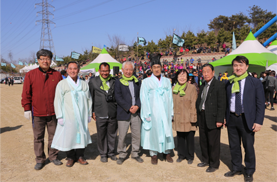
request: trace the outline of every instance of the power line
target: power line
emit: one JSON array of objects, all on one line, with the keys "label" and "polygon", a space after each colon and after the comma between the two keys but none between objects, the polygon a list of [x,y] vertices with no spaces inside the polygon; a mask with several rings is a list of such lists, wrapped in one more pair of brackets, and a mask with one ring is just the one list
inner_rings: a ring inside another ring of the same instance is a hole
[{"label": "power line", "polygon": [[[17,16],[18,16],[20,12],[20,10],[23,10],[23,7],[22,6],[18,6],[21,8],[18,12],[16,11],[11,15],[15,15],[12,17]],[[3,30],[7,27],[9,26],[3,26],[2,30]],[[6,32],[10,33],[10,30],[14,27],[10,27],[10,28],[11,29]],[[10,21],[14,18],[10,18],[9,21]],[[27,12],[29,12],[29,9],[31,8],[29,8]],[[28,3],[23,4],[25,5]],[[4,37],[7,33],[3,36]],[[21,2],[23,2],[22,0]],[[24,12],[24,14],[25,14],[25,13]],[[22,24],[22,21],[21,22]]]},{"label": "power line", "polygon": [[[14,12],[18,12],[16,11],[20,9],[19,8],[21,7],[21,4],[25,1],[22,0],[21,2],[15,10]],[[6,20],[4,24],[3,22],[3,25],[7,23],[8,21],[12,21],[11,20],[16,14],[17,13],[13,13],[14,16],[13,16],[9,19]]]},{"label": "power line", "polygon": [[16,53],[14,56],[20,53],[28,48],[34,44],[38,42],[39,42],[40,39],[37,39],[36,41],[31,44],[27,46],[22,50]]},{"label": "power line", "polygon": [[102,17],[116,13],[130,9],[143,5],[149,3],[153,1],[156,1],[154,0],[150,0],[152,1],[148,1],[137,5],[131,6],[130,7],[119,10],[113,12],[98,16],[91,18],[85,20],[72,23],[59,26],[57,28],[70,25],[81,23],[87,21],[98,18]]},{"label": "power line", "polygon": [[78,0],[76,1],[71,3],[67,5],[57,9],[57,10],[54,11],[59,11],[60,10],[68,7],[76,4],[82,2],[86,0]]},{"label": "power line", "polygon": [[[39,32],[40,32],[39,28],[38,31],[33,34],[30,35],[32,36],[26,37],[26,36],[32,32],[32,31],[36,29],[31,29],[27,34],[20,39],[14,44],[18,46],[10,48],[12,49],[8,49],[5,51],[1,51],[5,53],[9,50],[14,49],[25,43],[25,41],[24,41],[20,44],[18,45],[16,44],[20,43],[21,41],[21,39],[22,41],[25,37],[26,39],[27,40],[35,35]],[[7,48],[9,47],[4,47]]]},{"label": "power line", "polygon": [[81,13],[83,12],[91,9],[102,5],[106,3],[113,1],[111,0],[107,0],[109,1],[105,1],[96,5],[94,5],[90,7],[82,9],[66,15],[64,15],[55,19],[56,21],[60,19],[66,18],[70,16],[72,16],[76,14]]}]

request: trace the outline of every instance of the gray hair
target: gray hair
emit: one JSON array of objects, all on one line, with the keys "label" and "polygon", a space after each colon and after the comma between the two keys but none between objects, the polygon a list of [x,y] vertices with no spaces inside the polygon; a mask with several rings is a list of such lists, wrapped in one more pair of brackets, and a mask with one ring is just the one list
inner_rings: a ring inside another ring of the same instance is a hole
[{"label": "gray hair", "polygon": [[135,66],[134,68],[134,63],[130,61],[125,61],[122,66],[122,68],[123,70],[126,64],[131,64],[134,70]]}]

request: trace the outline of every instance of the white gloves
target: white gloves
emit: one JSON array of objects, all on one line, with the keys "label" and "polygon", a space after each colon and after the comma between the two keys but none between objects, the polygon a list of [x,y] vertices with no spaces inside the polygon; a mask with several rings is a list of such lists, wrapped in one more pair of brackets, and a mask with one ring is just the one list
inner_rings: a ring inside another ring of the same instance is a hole
[{"label": "white gloves", "polygon": [[88,116],[88,123],[92,122],[91,121],[91,116]]},{"label": "white gloves", "polygon": [[149,117],[145,119],[148,121],[151,121],[151,117]]},{"label": "white gloves", "polygon": [[62,118],[60,119],[58,119],[58,123],[62,126],[64,125],[64,122]]},{"label": "white gloves", "polygon": [[33,116],[32,115],[31,111],[25,111],[24,113],[24,117],[29,120],[31,120],[29,119]]}]

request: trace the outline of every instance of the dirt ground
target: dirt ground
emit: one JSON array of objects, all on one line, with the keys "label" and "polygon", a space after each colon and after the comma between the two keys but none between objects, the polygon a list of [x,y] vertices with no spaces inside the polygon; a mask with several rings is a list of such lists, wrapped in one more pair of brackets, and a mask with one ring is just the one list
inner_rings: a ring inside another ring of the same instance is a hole
[{"label": "dirt ground", "polygon": [[[93,143],[86,148],[85,155],[89,163],[86,167],[77,163],[71,168],[66,167],[66,153],[60,152],[58,156],[63,162],[63,166],[56,166],[52,163],[47,164],[42,170],[38,171],[34,170],[35,158],[33,147],[33,133],[31,120],[26,120],[23,115],[23,109],[21,106],[21,99],[22,85],[9,86],[0,84],[1,100],[1,130],[0,134],[1,140],[1,181],[145,181],[235,181],[243,181],[243,175],[228,178],[224,177],[224,173],[230,170],[231,165],[231,161],[228,143],[227,131],[226,128],[222,129],[221,140],[221,145],[220,168],[215,172],[210,174],[205,172],[206,168],[200,168],[196,166],[200,161],[199,157],[201,153],[199,143],[199,134],[197,130],[195,137],[195,159],[192,165],[188,165],[186,161],[180,163],[176,163],[177,153],[174,149],[173,154],[174,163],[171,164],[164,161],[160,160],[156,166],[151,165],[148,151],[142,151],[142,156],[144,163],[140,164],[129,157],[122,165],[117,165],[116,162],[109,160],[108,163],[101,163],[96,143],[96,126],[94,120],[88,125]],[[254,174],[254,181],[261,181],[266,182],[277,181],[277,108],[275,104],[275,111],[266,110],[265,115],[264,124],[260,132],[256,133],[255,139],[256,159],[256,171]],[[127,139],[129,147],[131,142],[131,134],[129,133]],[[47,133],[45,139],[45,147],[47,144]],[[44,148],[47,155],[47,147]],[[131,148],[127,148],[129,153]]]}]

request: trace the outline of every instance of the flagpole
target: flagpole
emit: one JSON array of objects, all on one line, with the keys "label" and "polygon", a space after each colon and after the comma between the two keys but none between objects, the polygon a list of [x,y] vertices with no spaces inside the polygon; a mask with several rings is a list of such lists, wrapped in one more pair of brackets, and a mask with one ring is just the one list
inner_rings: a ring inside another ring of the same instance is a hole
[{"label": "flagpole", "polygon": [[[138,59],[138,31],[137,33],[137,59]],[[138,60],[137,60],[137,61],[138,61]]]}]

